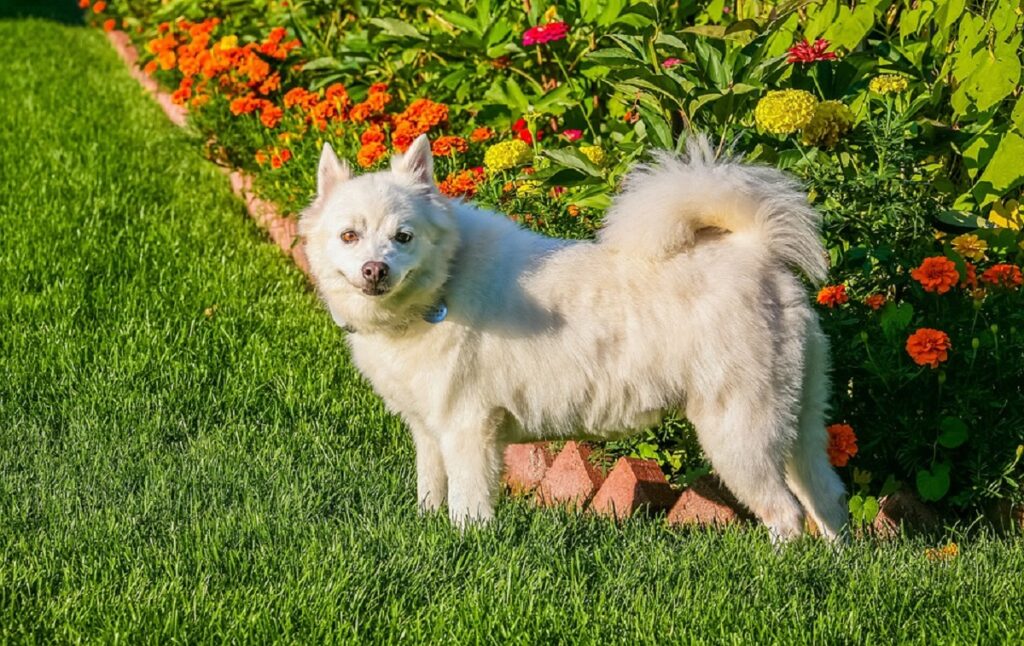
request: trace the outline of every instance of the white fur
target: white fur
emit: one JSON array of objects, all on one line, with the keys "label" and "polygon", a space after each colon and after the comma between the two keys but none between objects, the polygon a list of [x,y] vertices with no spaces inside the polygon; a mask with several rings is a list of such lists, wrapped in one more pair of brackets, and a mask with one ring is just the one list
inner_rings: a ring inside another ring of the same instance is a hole
[{"label": "white fur", "polygon": [[[828,345],[793,267],[819,281],[826,273],[825,253],[818,238],[819,217],[793,183],[777,170],[714,160],[705,139],[694,137],[684,159],[661,154],[655,164],[635,171],[612,207],[596,243],[555,240],[521,229],[503,216],[440,196],[432,184],[429,143],[424,136],[389,171],[353,178],[325,146],[318,196],[299,223],[319,291],[337,321],[353,330],[348,337],[355,362],[389,406],[407,421],[417,448],[418,498],[423,509],[436,509],[447,501],[450,518],[459,525],[492,517],[505,443],[547,439],[619,437],[654,425],[669,411],[681,411],[693,422],[706,455],[728,488],[782,540],[800,534],[805,510],[830,539],[839,536],[846,519],[843,486],[825,456]],[[356,268],[367,260],[387,262],[397,279],[388,294],[365,296]],[[422,320],[424,310],[443,298],[450,310],[446,320],[435,325]],[[341,244],[339,234],[352,227],[361,233],[359,245]],[[414,231],[414,241],[399,246],[392,239],[399,227]]]}]

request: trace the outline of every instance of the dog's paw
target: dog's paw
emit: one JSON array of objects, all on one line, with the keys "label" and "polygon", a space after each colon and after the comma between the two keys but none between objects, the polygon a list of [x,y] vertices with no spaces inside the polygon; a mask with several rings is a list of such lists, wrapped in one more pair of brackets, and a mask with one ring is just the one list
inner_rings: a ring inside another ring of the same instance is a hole
[{"label": "dog's paw", "polygon": [[461,530],[465,530],[471,527],[487,525],[493,519],[494,515],[493,509],[487,508],[473,511],[466,509],[449,509],[449,515],[452,525]]}]

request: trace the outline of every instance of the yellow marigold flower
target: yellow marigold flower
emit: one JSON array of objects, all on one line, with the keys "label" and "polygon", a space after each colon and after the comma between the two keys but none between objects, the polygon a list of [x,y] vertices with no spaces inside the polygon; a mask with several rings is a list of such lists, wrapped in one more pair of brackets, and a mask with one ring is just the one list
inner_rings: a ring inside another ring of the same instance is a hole
[{"label": "yellow marigold flower", "polygon": [[829,100],[818,104],[809,123],[803,128],[802,141],[805,145],[811,145],[829,148],[833,147],[841,137],[852,128],[854,121],[854,116],[851,110],[841,102]]},{"label": "yellow marigold flower", "polygon": [[1022,221],[1024,221],[1024,214],[1018,201],[1012,199],[1004,202],[1000,201],[994,203],[988,217],[989,222],[997,227],[1018,230],[1022,229]]},{"label": "yellow marigold flower", "polygon": [[590,160],[594,165],[599,166],[603,165],[606,159],[606,155],[602,148],[595,145],[589,146],[581,146],[579,149],[580,153]]},{"label": "yellow marigold flower", "polygon": [[963,234],[952,239],[951,246],[957,253],[966,258],[979,261],[985,258],[985,253],[988,247],[987,242],[981,239],[976,234]]},{"label": "yellow marigold flower", "polygon": [[535,196],[540,194],[540,182],[536,180],[524,180],[517,183],[516,190],[516,195],[519,197]]},{"label": "yellow marigold flower", "polygon": [[813,118],[818,102],[816,98],[807,91],[790,89],[770,91],[758,103],[755,109],[755,120],[758,126],[769,133],[783,135],[793,133],[807,126]]},{"label": "yellow marigold flower", "polygon": [[908,80],[903,76],[892,74],[878,75],[869,82],[869,90],[882,95],[899,93],[906,90],[908,86]]},{"label": "yellow marigold flower", "polygon": [[492,172],[498,172],[511,169],[529,162],[533,156],[533,152],[529,145],[518,139],[498,143],[488,148],[484,156],[484,163],[487,169]]},{"label": "yellow marigold flower", "polygon": [[218,50],[224,51],[237,48],[238,44],[238,39],[236,35],[228,35],[221,38],[215,46]]}]

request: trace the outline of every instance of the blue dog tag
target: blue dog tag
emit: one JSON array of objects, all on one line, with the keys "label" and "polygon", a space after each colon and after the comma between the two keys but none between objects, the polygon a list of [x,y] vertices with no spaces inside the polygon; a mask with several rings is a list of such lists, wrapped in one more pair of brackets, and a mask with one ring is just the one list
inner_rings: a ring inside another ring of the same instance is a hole
[{"label": "blue dog tag", "polygon": [[442,321],[446,318],[448,311],[446,303],[442,300],[435,305],[427,309],[423,316],[423,320],[434,325]]}]

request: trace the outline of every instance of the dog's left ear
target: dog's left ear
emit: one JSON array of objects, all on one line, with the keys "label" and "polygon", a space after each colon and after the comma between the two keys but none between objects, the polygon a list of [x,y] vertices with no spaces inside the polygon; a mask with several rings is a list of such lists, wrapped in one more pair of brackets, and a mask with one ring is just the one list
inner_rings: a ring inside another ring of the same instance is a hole
[{"label": "dog's left ear", "polygon": [[418,183],[425,184],[432,186],[434,181],[431,146],[427,135],[423,134],[418,137],[403,155],[395,157],[392,162],[392,171],[399,174],[408,175]]}]

